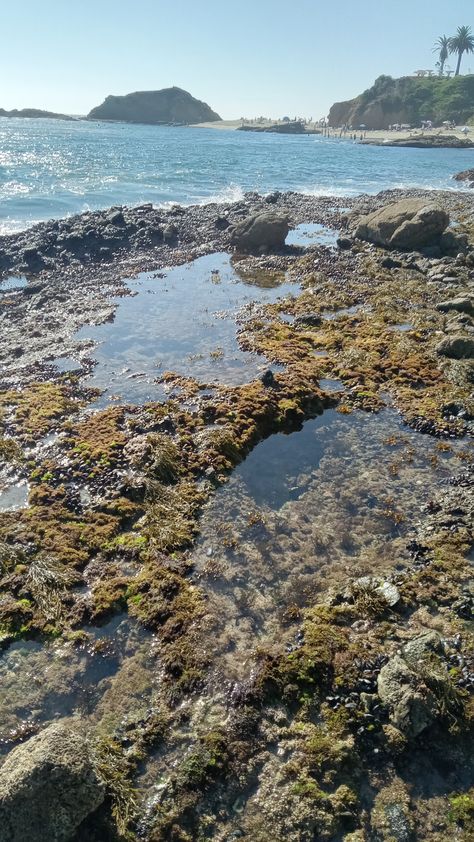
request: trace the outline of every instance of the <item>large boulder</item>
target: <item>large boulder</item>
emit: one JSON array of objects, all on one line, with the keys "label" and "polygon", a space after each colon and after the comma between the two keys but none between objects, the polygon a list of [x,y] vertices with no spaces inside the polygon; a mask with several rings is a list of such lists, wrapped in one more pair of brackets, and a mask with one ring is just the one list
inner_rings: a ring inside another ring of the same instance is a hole
[{"label": "large boulder", "polygon": [[238,252],[247,253],[265,253],[282,250],[289,231],[289,221],[287,216],[271,211],[266,211],[250,215],[235,226],[231,235],[231,244]]},{"label": "large boulder", "polygon": [[449,224],[449,215],[440,207],[432,203],[417,199],[406,199],[383,207],[361,218],[358,223],[354,233],[357,238],[369,241],[384,247],[403,250],[418,250],[438,243],[441,236]]},{"label": "large boulder", "polygon": [[446,313],[452,310],[461,313],[469,315],[474,315],[474,305],[471,298],[459,296],[439,303],[436,307],[438,311]]},{"label": "large boulder", "polygon": [[383,667],[379,674],[377,683],[379,699],[389,708],[391,723],[407,737],[415,737],[435,721],[437,713],[437,702],[435,696],[426,686],[414,670],[399,656],[395,656]]},{"label": "large boulder", "polygon": [[86,817],[100,806],[105,796],[104,786],[96,774],[90,748],[83,729],[71,722],[63,721],[51,725],[38,735],[12,750],[0,768],[0,840],[14,842],[65,842],[73,837],[77,828]]},{"label": "large boulder", "polygon": [[458,181],[466,182],[467,186],[474,188],[474,169],[467,169],[469,170],[462,171],[453,176],[454,179]]},{"label": "large boulder", "polygon": [[445,338],[438,344],[436,350],[439,355],[454,359],[474,359],[474,336],[469,336],[461,334],[457,334]]}]

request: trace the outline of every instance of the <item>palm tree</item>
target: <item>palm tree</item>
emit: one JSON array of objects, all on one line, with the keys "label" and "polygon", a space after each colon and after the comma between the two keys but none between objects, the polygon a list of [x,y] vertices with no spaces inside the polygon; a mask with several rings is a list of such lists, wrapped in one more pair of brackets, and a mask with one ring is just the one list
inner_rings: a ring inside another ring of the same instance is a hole
[{"label": "palm tree", "polygon": [[439,75],[443,77],[445,63],[447,60],[450,48],[450,40],[451,40],[448,36],[444,35],[438,38],[434,46],[432,51],[438,54],[438,60],[437,66],[439,66]]},{"label": "palm tree", "polygon": [[474,37],[469,26],[461,26],[457,28],[456,35],[449,39],[449,51],[452,53],[457,53],[458,55],[457,65],[455,75],[459,75],[462,56],[465,52],[470,53],[474,52]]}]

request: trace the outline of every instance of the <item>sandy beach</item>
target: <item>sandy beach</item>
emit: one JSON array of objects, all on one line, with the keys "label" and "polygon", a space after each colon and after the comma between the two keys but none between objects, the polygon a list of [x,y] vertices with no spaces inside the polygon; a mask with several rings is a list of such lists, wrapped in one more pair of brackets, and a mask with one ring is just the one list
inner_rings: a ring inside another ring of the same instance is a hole
[{"label": "sandy beach", "polygon": [[[431,137],[438,135],[447,135],[454,136],[460,139],[467,137],[471,139],[474,137],[474,127],[470,127],[469,133],[465,134],[462,130],[464,126],[459,126],[454,129],[449,129],[440,127],[432,129],[431,131],[424,131],[419,128],[403,131],[391,131],[387,129],[377,130],[368,130],[364,131],[364,139],[388,142],[395,140],[404,140],[414,136],[418,137],[422,136]],[[192,125],[193,128],[207,128],[221,130],[237,130],[242,124],[241,119],[235,120],[224,120],[212,122],[206,122]],[[360,130],[356,130],[352,132],[346,132],[341,134],[341,130],[337,128],[328,128],[326,136],[350,140],[353,134],[356,134],[359,141],[361,134]],[[272,122],[262,123],[256,124],[256,128],[275,125],[279,125],[281,121],[274,121]],[[307,127],[312,130],[317,127],[314,123]]]}]

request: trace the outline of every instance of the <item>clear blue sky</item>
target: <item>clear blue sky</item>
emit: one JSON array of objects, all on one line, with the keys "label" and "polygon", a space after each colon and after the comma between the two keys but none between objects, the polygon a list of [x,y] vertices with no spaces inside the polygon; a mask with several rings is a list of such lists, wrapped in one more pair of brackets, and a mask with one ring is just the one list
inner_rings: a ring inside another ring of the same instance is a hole
[{"label": "clear blue sky", "polygon": [[[256,0],[44,0],[3,0],[1,13],[2,43],[0,54],[0,108],[37,107],[77,114],[86,113],[108,95],[178,85],[207,102],[226,119],[257,115],[280,116],[284,114],[320,117],[326,114],[333,101],[350,98],[370,86],[379,74],[406,75],[419,68],[434,68],[433,43],[440,34],[452,34],[458,25],[474,25],[474,3],[470,0]],[[474,71],[474,55],[464,56],[462,72]]]}]

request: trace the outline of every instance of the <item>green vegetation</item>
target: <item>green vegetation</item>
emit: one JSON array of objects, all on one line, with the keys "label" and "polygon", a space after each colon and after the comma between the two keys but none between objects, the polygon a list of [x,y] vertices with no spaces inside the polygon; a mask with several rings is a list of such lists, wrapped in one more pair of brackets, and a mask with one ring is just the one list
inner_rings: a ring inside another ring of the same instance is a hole
[{"label": "green vegetation", "polygon": [[426,77],[404,77],[396,79],[386,75],[379,76],[373,86],[354,99],[333,105],[329,115],[329,123],[333,126],[346,124],[355,126],[364,123],[368,128],[383,129],[394,123],[401,122],[413,125],[420,125],[423,120],[432,120],[434,124],[440,124],[444,121],[453,121],[458,124],[467,122],[474,116],[474,75],[458,76],[451,78],[430,76]]}]

